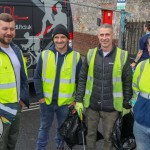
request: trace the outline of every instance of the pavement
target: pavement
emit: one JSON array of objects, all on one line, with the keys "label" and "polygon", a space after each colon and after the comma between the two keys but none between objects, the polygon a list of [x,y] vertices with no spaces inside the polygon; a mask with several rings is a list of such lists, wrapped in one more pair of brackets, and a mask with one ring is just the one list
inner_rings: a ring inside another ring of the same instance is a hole
[{"label": "pavement", "polygon": [[[31,104],[30,109],[25,108],[22,114],[21,122],[20,127],[20,132],[16,148],[16,150],[35,150],[36,148],[36,144],[38,132],[39,127],[40,123],[40,115],[39,104],[36,102],[38,101],[35,95],[35,90],[34,92],[33,84],[31,84],[30,87],[30,92]],[[54,139],[55,137],[55,133],[57,125],[56,120],[54,120],[50,133],[50,138],[49,143],[47,146],[46,150],[56,150]],[[74,147],[73,150],[83,150],[83,146],[78,146],[78,145]],[[100,150],[102,146],[103,140],[97,142],[98,148]],[[70,150],[66,144],[65,145],[65,150]]]}]

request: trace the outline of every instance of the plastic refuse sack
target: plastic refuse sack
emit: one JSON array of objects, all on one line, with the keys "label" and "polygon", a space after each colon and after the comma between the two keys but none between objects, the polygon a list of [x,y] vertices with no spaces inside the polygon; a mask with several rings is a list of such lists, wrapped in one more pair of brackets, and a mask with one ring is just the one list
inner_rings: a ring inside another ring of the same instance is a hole
[{"label": "plastic refuse sack", "polygon": [[[61,126],[59,130],[60,135],[64,137],[64,140],[70,149],[71,149],[76,145],[83,145],[83,139],[82,132],[84,132],[84,139],[86,145],[86,138],[85,138],[87,134],[87,128],[85,124],[85,123],[84,119],[81,123],[81,121],[77,113],[77,112],[73,114],[70,112],[67,119],[65,121]],[[103,136],[102,135],[98,130],[97,135],[97,140],[103,139]],[[80,124],[83,123],[83,126]]]},{"label": "plastic refuse sack", "polygon": [[118,118],[115,123],[113,130],[112,137],[114,147],[118,150],[132,150],[136,148],[136,144],[135,139],[133,133],[133,126],[134,120],[132,112],[131,112],[127,114],[122,117],[122,114],[120,113]]}]

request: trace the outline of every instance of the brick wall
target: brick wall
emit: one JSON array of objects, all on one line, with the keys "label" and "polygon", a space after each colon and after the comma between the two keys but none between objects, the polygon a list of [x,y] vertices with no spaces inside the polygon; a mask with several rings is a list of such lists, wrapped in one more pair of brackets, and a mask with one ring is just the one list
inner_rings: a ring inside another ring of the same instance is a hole
[{"label": "brick wall", "polygon": [[90,48],[92,48],[97,47],[99,42],[98,43],[98,39],[96,35],[92,35],[83,33],[75,32],[74,35],[73,45],[73,49],[81,53],[81,55],[85,55]]},{"label": "brick wall", "polygon": [[[75,32],[74,35],[73,45],[73,49],[79,52],[80,52],[81,55],[86,55],[86,54],[90,48],[94,48],[98,46],[99,44],[98,37],[96,35],[92,35],[83,33]],[[118,45],[118,39],[114,39],[113,42],[117,47]]]}]

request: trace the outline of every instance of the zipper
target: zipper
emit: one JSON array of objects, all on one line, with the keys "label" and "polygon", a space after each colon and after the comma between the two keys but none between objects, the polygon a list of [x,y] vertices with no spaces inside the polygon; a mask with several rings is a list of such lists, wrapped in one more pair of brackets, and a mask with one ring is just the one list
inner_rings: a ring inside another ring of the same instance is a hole
[{"label": "zipper", "polygon": [[[102,87],[101,94],[102,92],[101,101],[99,99],[98,104],[99,106],[100,104],[100,109],[102,112],[102,107],[103,93],[103,86],[104,86],[102,81]],[[104,74],[104,56],[102,56],[102,80],[103,82]]]},{"label": "zipper", "polygon": [[[104,80],[104,57],[103,55],[102,62],[102,81]],[[104,87],[104,83],[102,82],[102,91],[101,102],[101,111],[102,109],[102,103],[104,95],[103,96],[104,92],[103,87]]]}]

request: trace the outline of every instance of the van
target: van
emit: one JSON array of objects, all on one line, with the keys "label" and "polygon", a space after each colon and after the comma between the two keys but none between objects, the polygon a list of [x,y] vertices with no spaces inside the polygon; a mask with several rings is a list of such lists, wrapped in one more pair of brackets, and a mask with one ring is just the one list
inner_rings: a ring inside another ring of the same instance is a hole
[{"label": "van", "polygon": [[18,45],[22,51],[24,56],[26,60],[28,72],[29,82],[33,82],[33,77],[35,68],[40,54],[42,50],[47,49],[52,45],[52,32],[55,26],[59,24],[62,24],[67,27],[68,31],[69,31],[70,39],[69,44],[72,45],[73,33],[72,13],[69,0],[14,0],[16,1],[8,0],[1,0],[0,5],[0,13],[9,13],[15,18],[16,22],[16,36],[14,40],[14,43]]}]

